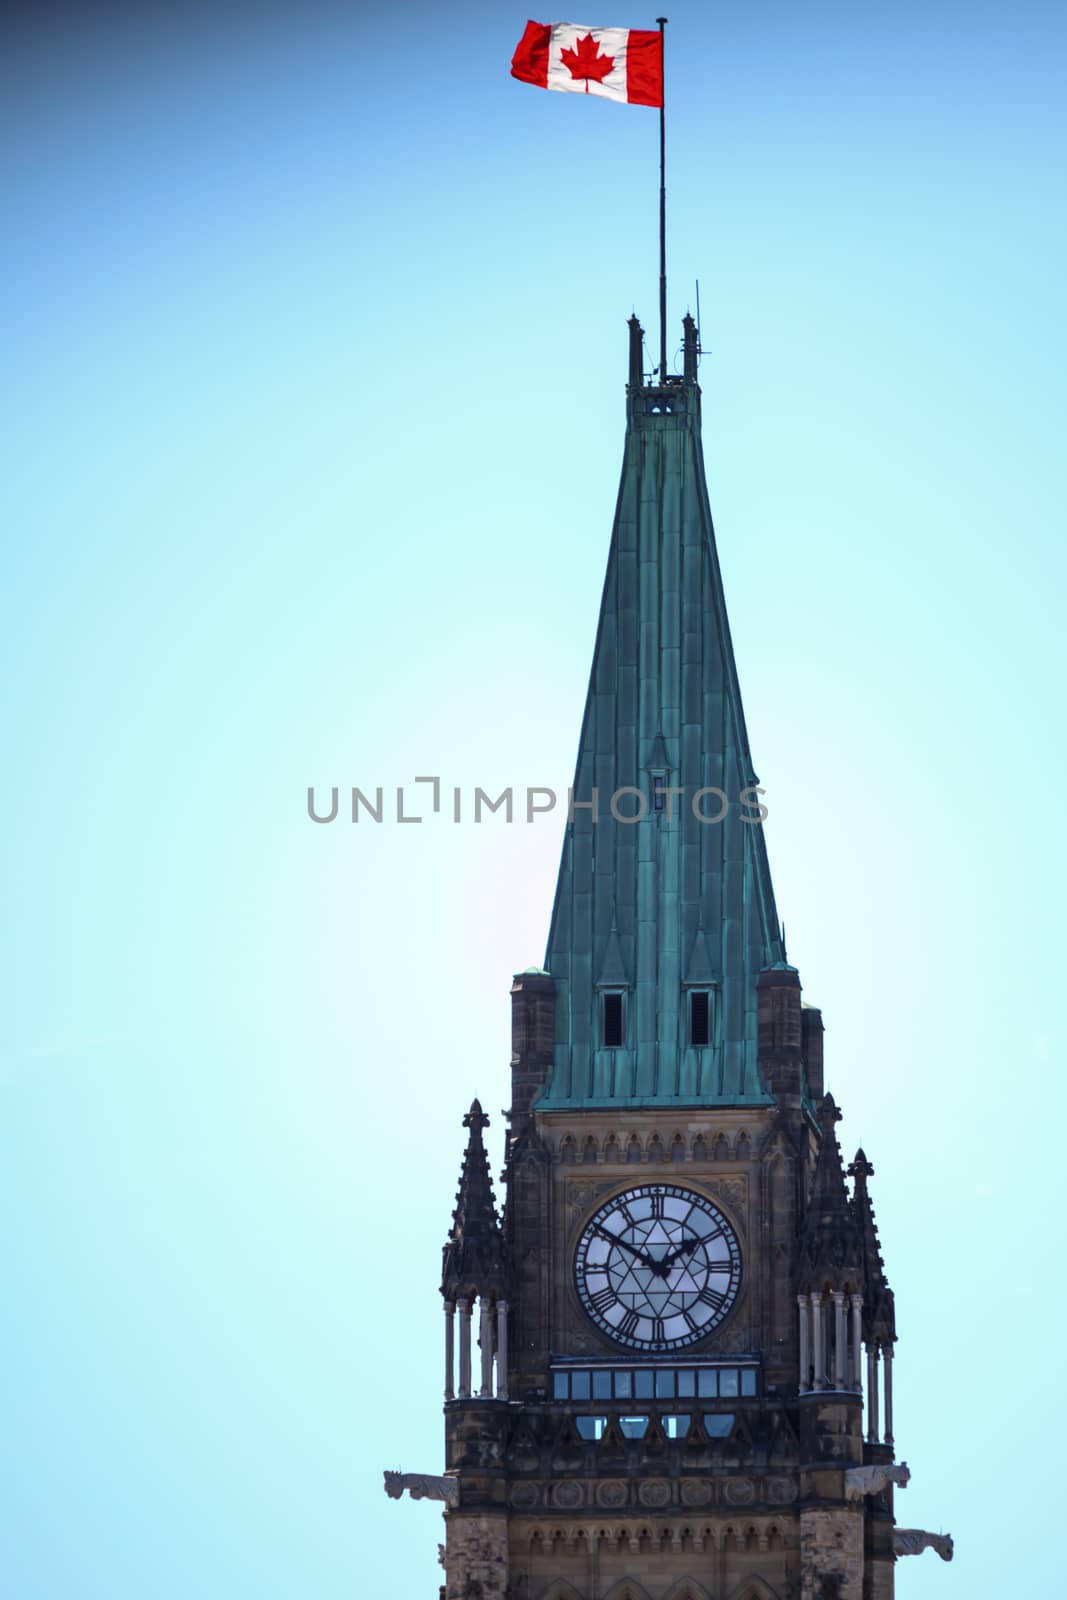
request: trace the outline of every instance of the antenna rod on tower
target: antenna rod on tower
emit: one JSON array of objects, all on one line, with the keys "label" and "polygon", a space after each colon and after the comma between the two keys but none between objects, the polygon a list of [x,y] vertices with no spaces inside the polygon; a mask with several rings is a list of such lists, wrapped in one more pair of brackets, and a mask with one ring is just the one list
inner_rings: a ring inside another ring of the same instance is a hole
[{"label": "antenna rod on tower", "polygon": [[665,233],[666,200],[665,177],[665,86],[664,31],[668,18],[660,17],[656,19],[660,30],[661,48],[660,152],[660,269],[659,292],[660,327],[660,381],[665,385],[667,380],[666,285],[666,256]]}]

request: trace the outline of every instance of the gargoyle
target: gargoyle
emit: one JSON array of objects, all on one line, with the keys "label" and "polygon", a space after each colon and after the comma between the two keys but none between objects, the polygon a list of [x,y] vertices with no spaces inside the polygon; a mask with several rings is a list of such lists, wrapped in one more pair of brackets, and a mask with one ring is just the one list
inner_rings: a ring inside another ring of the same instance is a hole
[{"label": "gargoyle", "polygon": [[946,1562],[952,1560],[954,1551],[953,1538],[949,1535],[932,1533],[925,1530],[898,1527],[893,1530],[893,1548],[896,1556],[921,1554],[925,1549],[932,1549]]},{"label": "gargoyle", "polygon": [[414,1500],[425,1498],[442,1501],[451,1506],[458,1504],[458,1483],[454,1476],[444,1475],[439,1476],[407,1473],[385,1470],[384,1475],[385,1493],[391,1498],[400,1499],[406,1489]]},{"label": "gargoyle", "polygon": [[858,1500],[869,1494],[879,1493],[892,1483],[904,1488],[910,1480],[910,1471],[905,1461],[899,1464],[873,1465],[850,1468],[845,1470],[845,1495],[847,1500]]}]

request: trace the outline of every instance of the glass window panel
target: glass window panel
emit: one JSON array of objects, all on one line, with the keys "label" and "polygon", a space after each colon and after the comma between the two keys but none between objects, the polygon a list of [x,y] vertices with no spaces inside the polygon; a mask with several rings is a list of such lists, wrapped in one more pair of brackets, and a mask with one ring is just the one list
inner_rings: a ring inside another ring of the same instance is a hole
[{"label": "glass window panel", "polygon": [[586,1372],[575,1372],[571,1375],[571,1398],[578,1400],[586,1400],[590,1398],[590,1374]]},{"label": "glass window panel", "polygon": [[705,1430],[709,1438],[723,1438],[728,1437],[732,1429],[734,1420],[733,1414],[725,1413],[714,1413],[712,1414],[705,1414],[703,1419]]},{"label": "glass window panel", "polygon": [[701,1369],[698,1374],[698,1380],[699,1396],[704,1397],[715,1397],[717,1393],[717,1375],[715,1369]]},{"label": "glass window panel", "polygon": [[648,1416],[626,1416],[619,1419],[621,1430],[625,1438],[639,1439],[643,1438],[648,1424]]},{"label": "glass window panel", "polygon": [[721,1368],[719,1372],[719,1391],[720,1397],[735,1397],[739,1394],[738,1370],[734,1368]]},{"label": "glass window panel", "polygon": [[756,1387],[756,1373],[754,1369],[742,1369],[741,1374],[741,1391],[742,1395],[753,1395],[757,1392]]},{"label": "glass window panel", "polygon": [[673,1370],[658,1370],[655,1375],[655,1392],[658,1399],[667,1398],[672,1400],[675,1396],[675,1374]]},{"label": "glass window panel", "polygon": [[632,1374],[628,1371],[616,1371],[614,1375],[615,1397],[621,1399],[628,1399],[632,1397]]},{"label": "glass window panel", "polygon": [[581,1438],[585,1440],[599,1440],[603,1435],[606,1424],[606,1417],[600,1416],[585,1416],[576,1418],[576,1426]]},{"label": "glass window panel", "polygon": [[634,1398],[653,1398],[653,1373],[649,1371],[637,1371],[634,1375]]},{"label": "glass window panel", "polygon": [[669,1439],[679,1439],[687,1436],[690,1426],[691,1418],[687,1415],[668,1415],[663,1417],[664,1430]]},{"label": "glass window panel", "polygon": [[596,1399],[611,1399],[611,1381],[612,1375],[610,1371],[597,1371],[592,1374],[592,1397]]},{"label": "glass window panel", "polygon": [[696,1374],[692,1371],[681,1370],[677,1374],[677,1393],[680,1398],[694,1397],[696,1391]]},{"label": "glass window panel", "polygon": [[553,1374],[553,1397],[556,1399],[567,1399],[569,1389],[568,1374],[564,1372],[557,1372]]}]

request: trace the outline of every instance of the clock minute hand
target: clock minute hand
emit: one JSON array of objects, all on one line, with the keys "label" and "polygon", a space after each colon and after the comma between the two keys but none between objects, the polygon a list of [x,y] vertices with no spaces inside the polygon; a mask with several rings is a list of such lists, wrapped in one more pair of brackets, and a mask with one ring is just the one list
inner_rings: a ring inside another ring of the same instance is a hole
[{"label": "clock minute hand", "polygon": [[640,1249],[619,1236],[611,1233],[605,1229],[598,1228],[597,1231],[609,1244],[621,1246],[638,1259],[641,1263],[655,1272],[658,1264],[655,1260]]}]

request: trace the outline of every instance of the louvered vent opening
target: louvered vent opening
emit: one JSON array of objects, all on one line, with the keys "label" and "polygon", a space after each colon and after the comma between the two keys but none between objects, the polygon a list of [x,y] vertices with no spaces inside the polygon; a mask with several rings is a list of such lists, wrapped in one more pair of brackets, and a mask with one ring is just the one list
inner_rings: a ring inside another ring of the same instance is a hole
[{"label": "louvered vent opening", "polygon": [[624,996],[620,993],[608,993],[603,996],[603,1045],[608,1048],[621,1047],[623,1043],[624,1013]]},{"label": "louvered vent opening", "polygon": [[710,994],[706,991],[691,991],[690,996],[690,1041],[693,1046],[706,1046],[710,1044]]}]

